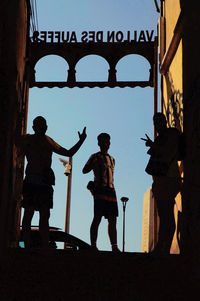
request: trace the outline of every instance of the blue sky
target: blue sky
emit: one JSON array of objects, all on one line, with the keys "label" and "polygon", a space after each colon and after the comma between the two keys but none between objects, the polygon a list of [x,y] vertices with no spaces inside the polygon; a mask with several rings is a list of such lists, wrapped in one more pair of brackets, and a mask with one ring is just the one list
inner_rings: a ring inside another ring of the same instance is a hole
[{"label": "blue sky", "polygon": [[[92,88],[72,88],[53,89],[41,88],[30,88],[28,123],[28,133],[32,133],[32,121],[36,116],[41,115],[47,119],[48,127],[47,134],[64,147],[69,148],[78,141],[78,133],[86,125],[88,136],[83,146],[73,158],[73,168],[72,189],[70,233],[84,240],[89,242],[89,230],[93,214],[93,201],[89,192],[86,188],[88,181],[93,179],[93,174],[82,175],[82,169],[91,154],[98,151],[96,136],[101,132],[108,132],[111,136],[110,154],[116,159],[115,180],[115,185],[119,202],[119,215],[117,227],[118,231],[118,243],[121,250],[122,246],[122,205],[120,199],[123,195],[129,197],[126,212],[126,251],[135,252],[141,251],[142,215],[143,195],[151,184],[151,177],[144,172],[148,159],[144,142],[139,139],[146,133],[152,138],[153,134],[152,118],[153,112],[153,88],[136,88]],[[156,31],[158,15],[153,0],[103,0],[99,1],[93,0],[58,0],[43,0],[37,2],[39,31],[59,30],[57,31],[74,31],[78,34],[84,31],[114,31],[152,30]],[[56,177],[56,183],[54,197],[54,208],[51,212],[50,225],[64,229],[67,182],[67,178],[63,174],[64,168],[59,161],[59,156],[53,154],[53,167]],[[120,61],[117,67],[117,79],[122,80],[147,80],[149,76],[149,64],[142,56],[130,55]],[[36,79],[43,81],[57,80],[66,81],[68,65],[62,58],[50,56],[40,60],[36,67]],[[81,60],[76,68],[77,80],[83,81],[96,80],[107,80],[108,65],[103,59],[96,56],[90,56]],[[103,218],[99,229],[98,246],[100,250],[110,250],[110,246],[107,231],[107,221]],[[32,224],[38,224],[38,215],[36,212]]]}]

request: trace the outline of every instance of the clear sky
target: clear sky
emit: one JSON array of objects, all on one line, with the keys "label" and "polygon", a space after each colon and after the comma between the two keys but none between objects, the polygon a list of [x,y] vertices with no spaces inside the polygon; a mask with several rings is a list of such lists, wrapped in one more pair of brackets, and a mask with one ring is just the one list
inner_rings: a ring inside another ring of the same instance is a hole
[{"label": "clear sky", "polygon": [[[141,251],[142,219],[143,193],[151,186],[151,177],[144,172],[148,159],[144,142],[139,139],[146,133],[153,138],[152,116],[153,112],[153,88],[136,88],[82,88],[63,88],[43,89],[34,88],[30,89],[28,122],[28,133],[32,133],[32,120],[40,114],[46,118],[48,125],[47,134],[63,147],[70,148],[78,141],[78,131],[82,131],[83,127],[87,127],[87,139],[79,151],[73,158],[72,195],[71,206],[70,233],[84,240],[89,243],[89,230],[93,214],[93,199],[86,187],[89,180],[93,180],[93,174],[82,175],[82,169],[91,154],[98,151],[96,136],[102,132],[108,132],[111,136],[111,145],[109,153],[116,159],[115,178],[115,185],[118,197],[119,215],[117,226],[118,234],[118,246],[122,249],[122,205],[120,199],[123,195],[129,197],[126,212],[126,243],[125,250],[131,252]],[[158,15],[153,0],[58,0],[44,0],[37,1],[38,21],[38,31],[76,31],[78,37],[84,31],[121,31],[125,33],[129,31],[152,30],[156,32]],[[53,154],[53,166],[56,177],[56,183],[54,191],[54,207],[51,212],[50,225],[64,229],[66,200],[67,180],[63,173],[64,169],[59,160],[60,156]],[[130,55],[120,61],[117,67],[117,79],[122,80],[149,80],[149,63],[142,56]],[[50,56],[40,60],[36,67],[36,80],[41,81],[66,81],[68,65],[61,57]],[[76,69],[77,80],[81,81],[98,80],[107,81],[108,67],[107,62],[102,58],[92,55],[81,60]],[[100,250],[110,250],[110,246],[107,231],[107,221],[102,219],[97,243]],[[32,224],[38,225],[38,215],[36,212]]]}]

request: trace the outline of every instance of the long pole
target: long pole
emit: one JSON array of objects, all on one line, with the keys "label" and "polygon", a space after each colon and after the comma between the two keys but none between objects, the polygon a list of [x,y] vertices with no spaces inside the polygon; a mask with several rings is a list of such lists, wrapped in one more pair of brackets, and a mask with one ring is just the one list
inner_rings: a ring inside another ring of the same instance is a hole
[{"label": "long pole", "polygon": [[[157,113],[158,109],[158,66],[157,62],[158,58],[158,39],[159,38],[155,37],[154,44],[154,114]],[[154,248],[157,243],[158,235],[158,231],[157,226],[158,228],[157,221],[157,211],[156,202],[154,198],[154,234],[153,232],[154,240]],[[154,126],[154,140],[156,137],[156,131]]]},{"label": "long pole", "polygon": [[123,202],[123,248],[122,250],[124,253],[125,249],[125,210],[126,204],[127,203]]},{"label": "long pole", "polygon": [[125,250],[125,212],[126,206],[128,199],[127,197],[121,197],[121,199],[123,206],[123,236],[122,249],[123,253]]},{"label": "long pole", "polygon": [[[68,233],[69,233],[70,219],[70,214],[71,198],[71,194],[72,178],[72,169],[71,167],[71,171],[69,175],[68,174],[67,186],[67,190],[66,207],[65,224],[65,232]],[[72,157],[70,157],[69,160],[69,165],[70,163],[72,168]]]},{"label": "long pole", "polygon": [[[157,64],[158,56],[158,39],[159,38],[155,37],[154,44],[154,75],[153,79],[154,83],[154,114],[157,113],[158,109],[158,62]],[[156,138],[156,134],[155,127],[154,128],[154,139]]]}]

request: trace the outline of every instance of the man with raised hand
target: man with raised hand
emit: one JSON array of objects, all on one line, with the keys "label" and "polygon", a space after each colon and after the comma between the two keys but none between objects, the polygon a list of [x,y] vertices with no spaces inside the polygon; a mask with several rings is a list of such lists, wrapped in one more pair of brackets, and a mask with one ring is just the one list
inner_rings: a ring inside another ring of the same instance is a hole
[{"label": "man with raised hand", "polygon": [[51,138],[45,134],[47,130],[47,125],[46,121],[42,116],[38,116],[33,121],[33,129],[35,133],[31,135],[29,134],[20,137],[17,143],[23,155],[25,155],[27,160],[27,164],[25,172],[25,177],[23,187],[23,195],[22,206],[24,209],[24,214],[22,222],[22,228],[25,246],[26,249],[31,247],[30,235],[31,231],[31,221],[35,210],[38,211],[40,216],[39,221],[39,228],[41,240],[41,245],[44,249],[49,247],[49,223],[50,211],[53,207],[53,189],[52,185],[55,185],[55,178],[53,170],[51,169],[52,157],[53,152],[63,156],[71,157],[78,151],[86,138],[86,128],[84,128],[82,133],[78,132],[79,140],[73,147],[68,150],[59,145]]},{"label": "man with raised hand", "polygon": [[141,138],[149,148],[148,153],[151,157],[145,171],[153,177],[152,191],[157,207],[160,221],[159,225],[158,242],[154,250],[154,253],[169,254],[171,245],[175,230],[174,206],[176,197],[181,189],[181,178],[178,165],[180,154],[180,138],[181,140],[180,132],[175,128],[167,127],[167,122],[164,113],[155,113],[153,119],[155,129],[158,134],[154,142],[146,134],[146,138]]}]

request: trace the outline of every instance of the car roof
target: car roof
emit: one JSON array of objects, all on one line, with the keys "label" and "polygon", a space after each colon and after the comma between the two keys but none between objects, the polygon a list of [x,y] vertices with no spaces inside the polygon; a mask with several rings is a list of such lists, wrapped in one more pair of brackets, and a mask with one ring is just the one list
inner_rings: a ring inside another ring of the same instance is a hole
[{"label": "car roof", "polygon": [[[60,231],[60,229],[55,227],[49,227],[49,240],[51,241],[62,242],[66,242],[73,245],[77,245],[79,248],[80,249],[90,249],[91,247],[91,245],[90,245],[84,241],[78,238],[77,237],[63,231]],[[36,240],[39,234],[39,227],[37,226],[31,226],[31,236],[35,238]],[[22,231],[21,230],[20,237],[20,241],[23,241]]]}]

